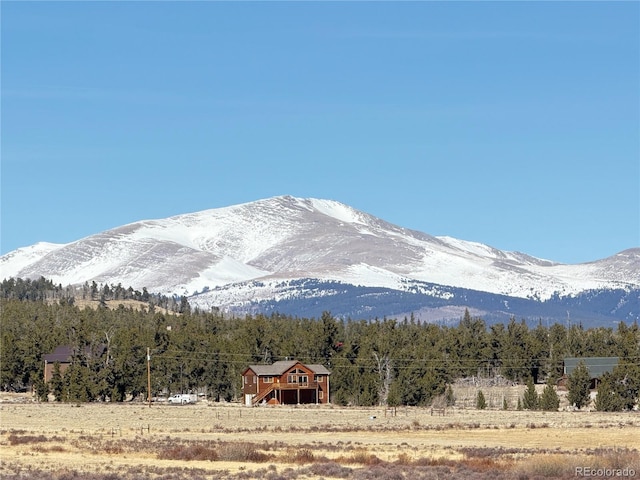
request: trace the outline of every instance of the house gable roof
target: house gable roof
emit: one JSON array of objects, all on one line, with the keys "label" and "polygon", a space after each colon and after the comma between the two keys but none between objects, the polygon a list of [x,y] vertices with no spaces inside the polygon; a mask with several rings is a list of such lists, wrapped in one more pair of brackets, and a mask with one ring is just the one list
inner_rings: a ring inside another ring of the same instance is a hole
[{"label": "house gable roof", "polygon": [[331,373],[327,368],[322,365],[318,364],[310,364],[305,366],[312,370],[315,374],[320,375],[330,375]]},{"label": "house gable roof", "polygon": [[[43,360],[48,363],[71,363],[74,355],[75,351],[72,346],[67,345],[57,346],[53,353],[43,355]],[[97,356],[102,356],[106,350],[106,347],[103,345],[99,345],[96,352]],[[85,346],[84,352],[87,356],[92,354],[92,350],[90,346]]]},{"label": "house gable roof", "polygon": [[330,375],[330,371],[323,366],[315,364],[311,365],[306,365],[296,360],[287,360],[283,361],[277,361],[270,365],[251,365],[243,371],[243,376],[250,370],[259,376],[280,376],[298,364],[310,370],[315,374]]},{"label": "house gable roof", "polygon": [[281,375],[299,362],[292,360],[290,361],[278,361],[270,365],[250,365],[248,368],[252,370],[256,375],[260,376],[264,376]]},{"label": "house gable roof", "polygon": [[43,355],[43,359],[48,363],[53,363],[57,362],[62,363],[70,363],[72,356],[73,352],[71,347],[67,345],[56,347],[53,353]]}]

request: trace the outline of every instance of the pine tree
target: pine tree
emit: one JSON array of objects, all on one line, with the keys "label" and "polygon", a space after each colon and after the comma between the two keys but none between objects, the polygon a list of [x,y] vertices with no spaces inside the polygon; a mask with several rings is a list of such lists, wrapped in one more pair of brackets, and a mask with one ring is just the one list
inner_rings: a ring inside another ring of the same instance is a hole
[{"label": "pine tree", "polygon": [[595,406],[598,411],[615,411],[632,410],[637,403],[640,387],[640,368],[633,364],[624,363],[615,367],[611,373],[605,373],[601,379],[598,387],[595,402]]},{"label": "pine tree", "polygon": [[612,376],[615,382],[615,390],[620,399],[623,410],[632,410],[640,398],[640,367],[634,362],[627,362],[623,361],[613,369]]},{"label": "pine tree", "polygon": [[320,350],[320,354],[324,365],[330,368],[332,364],[331,361],[332,357],[335,353],[336,349],[336,344],[338,336],[338,325],[336,319],[327,311],[323,312],[321,317],[322,331]]},{"label": "pine tree", "polygon": [[88,368],[77,364],[72,364],[65,372],[64,378],[65,388],[68,394],[64,401],[71,402],[87,402],[95,400],[95,396],[93,391],[94,385],[90,377],[90,373]]},{"label": "pine tree", "polygon": [[590,393],[589,389],[590,381],[590,375],[586,364],[581,360],[568,377],[568,381],[567,385],[568,391],[568,400],[571,405],[575,405],[578,409],[588,405],[590,401]]},{"label": "pine tree", "polygon": [[530,357],[527,351],[530,336],[526,322],[516,322],[515,318],[511,318],[503,334],[502,343],[501,374],[510,379],[516,381],[521,381],[527,374],[530,370],[525,359]]},{"label": "pine tree", "polygon": [[396,407],[401,405],[401,399],[400,386],[398,381],[394,381],[390,386],[389,393],[387,399],[387,406],[392,407]]},{"label": "pine tree", "polygon": [[481,410],[485,409],[487,405],[485,397],[482,391],[480,389],[477,394],[476,401],[476,408]]},{"label": "pine tree", "polygon": [[554,387],[551,380],[545,387],[541,396],[540,397],[539,405],[541,410],[550,411],[557,411],[560,404],[560,400]]},{"label": "pine tree", "polygon": [[38,377],[34,382],[34,390],[38,400],[39,401],[48,402],[49,386],[42,378],[43,377]]},{"label": "pine tree", "polygon": [[610,373],[605,373],[602,378],[598,386],[595,401],[595,408],[599,411],[610,412],[622,410],[622,405],[618,396],[615,391],[614,379],[612,377]]},{"label": "pine tree", "polygon": [[451,386],[450,384],[446,386],[445,395],[445,402],[447,407],[454,406],[456,400]]},{"label": "pine tree", "polygon": [[523,399],[523,403],[522,405],[524,409],[530,410],[534,410],[538,409],[539,405],[539,400],[532,377],[528,379],[527,385],[527,389],[525,392]]},{"label": "pine tree", "polygon": [[54,364],[52,376],[49,382],[50,390],[54,396],[55,400],[59,402],[63,400],[64,381],[61,372],[59,363],[55,362]]}]

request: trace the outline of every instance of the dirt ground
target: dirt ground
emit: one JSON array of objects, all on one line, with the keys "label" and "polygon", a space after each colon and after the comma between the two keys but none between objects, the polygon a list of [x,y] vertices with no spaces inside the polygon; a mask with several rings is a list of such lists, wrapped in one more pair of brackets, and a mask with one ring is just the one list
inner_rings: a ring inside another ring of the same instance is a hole
[{"label": "dirt ground", "polygon": [[335,478],[437,478],[426,474],[439,468],[440,478],[451,478],[456,471],[461,478],[532,478],[541,477],[575,478],[575,468],[583,465],[600,467],[603,474],[623,471],[640,479],[640,413],[556,412],[485,410],[449,407],[443,416],[426,408],[399,408],[395,411],[378,408],[354,408],[327,406],[306,406],[248,407],[202,401],[195,405],[93,404],[34,403],[28,396],[2,394],[0,398],[0,478],[208,478],[328,479]]}]

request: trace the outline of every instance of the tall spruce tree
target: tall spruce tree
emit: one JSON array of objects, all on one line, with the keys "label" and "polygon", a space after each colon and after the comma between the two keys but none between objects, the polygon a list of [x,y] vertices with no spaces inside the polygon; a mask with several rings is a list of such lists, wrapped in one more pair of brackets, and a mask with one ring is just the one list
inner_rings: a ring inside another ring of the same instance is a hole
[{"label": "tall spruce tree", "polygon": [[633,364],[620,364],[613,369],[613,372],[604,374],[598,386],[595,402],[596,409],[600,411],[616,411],[631,410],[637,405],[640,388],[640,368]]},{"label": "tall spruce tree", "polygon": [[511,318],[504,333],[502,341],[503,343],[501,363],[501,373],[510,380],[521,381],[528,376],[531,370],[527,360],[529,357],[529,344],[530,335],[525,321],[517,322],[515,318]]},{"label": "tall spruce tree", "polygon": [[623,361],[613,369],[612,375],[615,381],[615,390],[619,397],[623,410],[631,410],[637,405],[640,400],[640,366],[635,362],[631,361]]},{"label": "tall spruce tree", "polygon": [[535,388],[535,386],[532,378],[529,378],[527,382],[527,388],[524,394],[523,399],[523,408],[529,410],[534,410],[538,409],[539,405],[539,398]]},{"label": "tall spruce tree", "polygon": [[579,409],[589,404],[590,400],[590,392],[589,388],[590,384],[590,375],[586,364],[581,360],[568,377],[568,381],[567,385],[568,391],[568,399],[569,403]]},{"label": "tall spruce tree", "polygon": [[545,387],[540,397],[539,402],[540,409],[546,411],[557,411],[560,404],[560,400],[558,395],[552,382],[550,380]]},{"label": "tall spruce tree", "polygon": [[484,395],[482,391],[483,390],[479,390],[476,397],[476,408],[482,410],[486,409],[487,405],[487,403]]},{"label": "tall spruce tree", "polygon": [[34,394],[35,392],[38,401],[48,402],[49,386],[41,376],[35,380],[33,385],[34,389]]},{"label": "tall spruce tree", "polygon": [[622,404],[615,390],[615,381],[610,373],[607,372],[603,375],[597,388],[597,392],[594,403],[596,410],[605,412],[622,411]]},{"label": "tall spruce tree", "polygon": [[49,382],[50,391],[54,395],[55,401],[60,402],[63,400],[64,384],[64,380],[61,371],[59,362],[55,362],[53,368],[52,376]]}]

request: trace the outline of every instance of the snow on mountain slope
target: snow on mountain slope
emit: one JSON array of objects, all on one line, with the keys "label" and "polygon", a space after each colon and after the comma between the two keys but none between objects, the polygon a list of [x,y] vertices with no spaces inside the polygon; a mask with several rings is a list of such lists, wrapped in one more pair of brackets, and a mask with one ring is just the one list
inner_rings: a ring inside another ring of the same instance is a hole
[{"label": "snow on mountain slope", "polygon": [[20,248],[6,254],[0,257],[0,272],[5,277],[16,276],[9,272],[19,271],[23,268],[37,261],[41,258],[49,253],[58,249],[64,246],[63,244],[56,244],[44,242],[40,242],[31,246]]},{"label": "snow on mountain slope", "polygon": [[[89,281],[130,286],[167,294],[188,295],[217,287],[240,300],[269,294],[268,284],[294,279],[314,278],[358,285],[404,290],[414,281],[427,282],[519,297],[545,299],[556,293],[571,294],[588,289],[640,286],[640,249],[631,249],[609,258],[581,265],[565,265],[539,259],[517,252],[504,252],[486,245],[445,237],[437,237],[399,227],[335,201],[282,196],[239,205],[175,216],[165,219],[141,221],[93,235],[66,245],[38,244],[0,257],[1,276],[31,278],[44,276],[62,284],[78,284]],[[260,291],[248,286],[250,281],[260,281]]]}]

